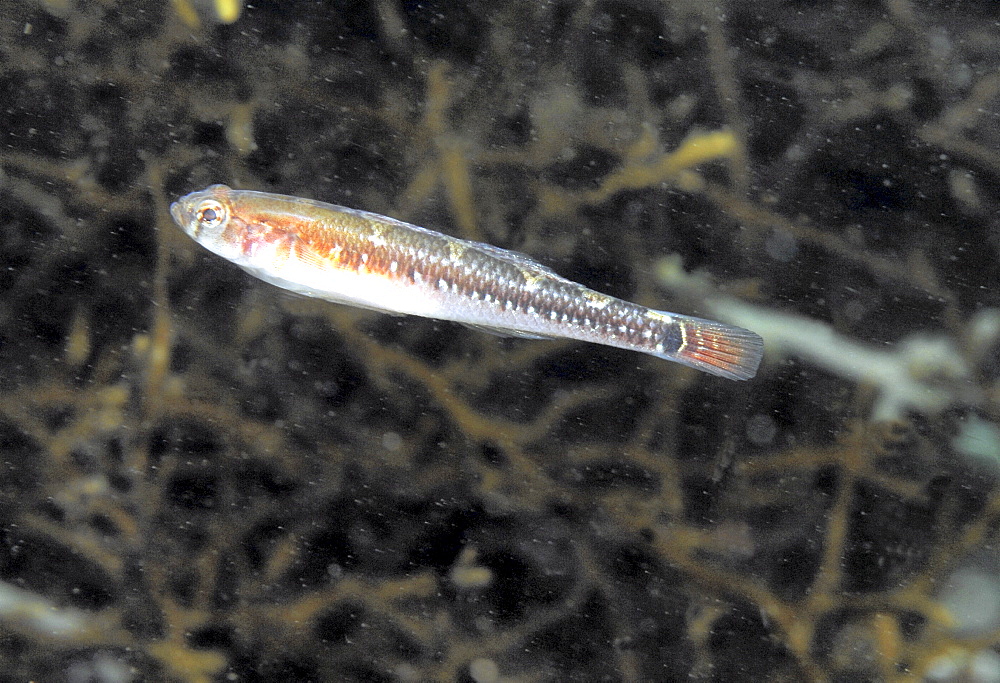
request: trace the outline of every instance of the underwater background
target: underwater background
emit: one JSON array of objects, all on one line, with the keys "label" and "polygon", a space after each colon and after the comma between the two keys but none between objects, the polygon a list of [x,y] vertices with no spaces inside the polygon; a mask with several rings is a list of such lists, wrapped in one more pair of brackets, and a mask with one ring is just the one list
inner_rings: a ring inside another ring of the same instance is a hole
[{"label": "underwater background", "polygon": [[[1000,681],[1000,5],[990,0],[703,1],[699,0],[219,2],[4,1],[0,14],[0,681],[861,681]],[[749,327],[765,337],[766,358],[755,380],[733,383],[636,353],[570,342],[506,340],[432,320],[394,317],[286,295],[203,250],[172,223],[166,207],[179,196],[213,183],[298,195],[394,216],[426,227],[528,253],[573,281],[640,304]]]}]

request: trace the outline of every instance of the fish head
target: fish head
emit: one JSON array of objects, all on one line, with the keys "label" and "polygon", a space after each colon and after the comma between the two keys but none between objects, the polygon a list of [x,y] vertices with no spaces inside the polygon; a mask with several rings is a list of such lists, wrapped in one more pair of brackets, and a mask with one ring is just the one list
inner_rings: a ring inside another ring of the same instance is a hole
[{"label": "fish head", "polygon": [[224,185],[213,185],[205,189],[190,193],[180,198],[170,206],[170,213],[175,222],[191,237],[197,242],[214,253],[230,260],[238,260],[243,250],[240,237],[234,221],[232,203],[229,196],[232,190]]}]

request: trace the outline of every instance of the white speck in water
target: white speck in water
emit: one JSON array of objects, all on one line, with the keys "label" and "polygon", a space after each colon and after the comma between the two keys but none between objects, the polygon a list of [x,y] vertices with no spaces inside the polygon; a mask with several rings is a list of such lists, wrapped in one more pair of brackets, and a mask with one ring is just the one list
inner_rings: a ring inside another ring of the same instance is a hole
[{"label": "white speck in water", "polygon": [[498,665],[493,660],[485,658],[477,658],[469,663],[469,676],[477,683],[494,683],[500,680],[500,674]]},{"label": "white speck in water", "polygon": [[388,451],[395,452],[401,448],[402,444],[402,438],[397,432],[386,432],[382,438],[382,444],[384,449]]},{"label": "white speck in water", "polygon": [[770,257],[779,262],[788,262],[792,260],[797,253],[798,247],[797,241],[792,234],[784,230],[779,230],[772,231],[765,240],[764,246],[766,251]]},{"label": "white speck in water", "polygon": [[746,430],[748,438],[753,444],[761,446],[771,444],[777,433],[777,426],[771,417],[763,414],[758,414],[751,417],[747,424]]}]

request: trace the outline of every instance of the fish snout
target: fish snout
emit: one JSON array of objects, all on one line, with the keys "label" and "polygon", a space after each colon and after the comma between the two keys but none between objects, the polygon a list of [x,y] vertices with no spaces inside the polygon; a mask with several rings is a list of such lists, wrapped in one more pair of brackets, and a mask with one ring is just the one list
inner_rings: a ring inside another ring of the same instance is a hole
[{"label": "fish snout", "polygon": [[180,202],[173,202],[170,206],[169,211],[174,221],[182,228],[187,228],[188,218],[184,209]]}]

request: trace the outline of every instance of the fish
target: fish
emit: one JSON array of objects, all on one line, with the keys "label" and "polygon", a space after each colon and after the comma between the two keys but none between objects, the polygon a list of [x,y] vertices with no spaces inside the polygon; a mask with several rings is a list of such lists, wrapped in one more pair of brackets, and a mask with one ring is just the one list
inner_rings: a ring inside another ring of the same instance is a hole
[{"label": "fish", "polygon": [[564,338],[645,353],[725,378],[744,381],[755,376],[765,348],[761,337],[749,330],[709,320],[657,310],[604,294],[569,280],[528,256],[484,243],[460,239],[382,215],[304,198],[249,190],[238,190],[219,184],[183,196],[169,206],[173,221],[201,246],[264,281],[297,294],[382,312],[452,321],[495,334],[534,339]]}]

